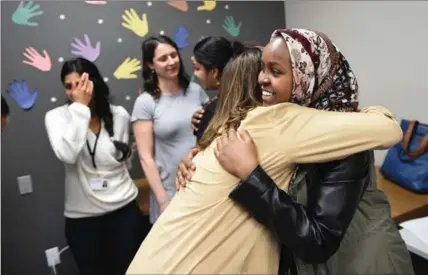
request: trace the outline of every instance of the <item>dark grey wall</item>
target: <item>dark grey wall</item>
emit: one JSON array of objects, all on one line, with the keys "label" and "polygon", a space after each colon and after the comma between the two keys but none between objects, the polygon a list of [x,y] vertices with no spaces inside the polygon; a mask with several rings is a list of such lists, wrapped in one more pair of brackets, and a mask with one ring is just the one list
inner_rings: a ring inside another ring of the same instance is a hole
[{"label": "dark grey wall", "polygon": [[[1,172],[2,264],[2,273],[7,275],[48,274],[44,250],[54,246],[64,247],[63,191],[63,165],[54,156],[49,145],[44,126],[44,116],[47,111],[65,102],[65,96],[59,77],[61,66],[60,57],[67,59],[72,57],[70,44],[75,36],[83,40],[84,33],[88,35],[93,45],[99,40],[101,44],[101,53],[96,62],[104,76],[109,78],[108,83],[111,89],[114,103],[122,105],[130,112],[141,83],[140,71],[137,79],[118,80],[112,74],[127,56],[141,60],[140,46],[142,39],[121,26],[123,10],[134,8],[138,14],[147,13],[149,29],[149,34],[158,34],[161,30],[172,37],[175,29],[182,25],[188,28],[190,45],[181,51],[188,73],[192,70],[190,59],[193,45],[204,35],[222,35],[229,38],[244,41],[257,41],[265,45],[273,29],[284,27],[284,2],[218,2],[214,11],[196,11],[202,2],[188,2],[188,12],[181,12],[162,2],[158,2],[126,1],[110,2],[102,6],[94,6],[86,4],[82,1],[45,1],[36,2],[44,13],[31,19],[30,22],[38,22],[38,26],[17,25],[10,19],[20,2],[1,2],[2,45],[1,50],[1,91],[11,107],[11,118],[9,126],[2,134],[1,144],[2,168]],[[39,92],[34,107],[28,111],[22,110],[11,96],[7,94],[8,84],[15,79],[25,79],[31,89],[38,88]],[[23,63],[23,51],[30,46],[41,52],[45,49],[51,58],[52,66],[49,71],[43,72]],[[32,178],[34,193],[24,196],[19,195],[16,177],[29,174]],[[77,274],[70,252],[66,251],[62,256],[62,263],[58,267],[58,275]],[[225,16],[233,16],[237,22],[242,21],[240,35],[233,38],[222,27]],[[142,174],[138,162],[134,160],[133,176],[139,178]],[[52,97],[56,98],[57,102],[51,102]],[[64,15],[65,19],[61,20],[59,15]],[[98,19],[103,19],[103,23],[99,24]],[[118,43],[118,38],[122,38],[122,43]],[[208,18],[211,24],[205,23]]]}]

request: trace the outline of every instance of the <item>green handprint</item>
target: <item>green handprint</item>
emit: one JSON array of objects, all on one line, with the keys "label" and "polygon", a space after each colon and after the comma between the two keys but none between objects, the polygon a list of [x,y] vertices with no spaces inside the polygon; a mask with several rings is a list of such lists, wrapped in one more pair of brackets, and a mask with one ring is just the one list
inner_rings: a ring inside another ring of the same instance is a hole
[{"label": "green handprint", "polygon": [[26,6],[25,4],[24,6],[24,1],[21,1],[18,7],[12,15],[12,21],[16,24],[30,26],[38,26],[38,22],[29,22],[30,19],[34,17],[39,16],[43,14],[43,10],[39,10],[40,6],[38,4],[33,6],[33,1],[29,1]]},{"label": "green handprint", "polygon": [[238,26],[232,16],[227,16],[224,21],[223,28],[233,37],[235,37],[239,35],[240,33],[240,28],[242,24],[242,22],[239,22]]}]

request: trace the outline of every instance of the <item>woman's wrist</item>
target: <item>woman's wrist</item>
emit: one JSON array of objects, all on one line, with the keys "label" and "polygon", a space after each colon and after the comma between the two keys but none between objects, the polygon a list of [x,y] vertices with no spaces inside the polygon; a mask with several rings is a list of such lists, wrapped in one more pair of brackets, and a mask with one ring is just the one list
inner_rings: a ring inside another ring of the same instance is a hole
[{"label": "woman's wrist", "polygon": [[259,164],[258,163],[254,163],[247,166],[248,167],[243,167],[243,168],[238,170],[238,174],[237,176],[241,179],[239,180],[244,181],[254,172],[252,171],[256,170],[258,166],[259,168]]}]

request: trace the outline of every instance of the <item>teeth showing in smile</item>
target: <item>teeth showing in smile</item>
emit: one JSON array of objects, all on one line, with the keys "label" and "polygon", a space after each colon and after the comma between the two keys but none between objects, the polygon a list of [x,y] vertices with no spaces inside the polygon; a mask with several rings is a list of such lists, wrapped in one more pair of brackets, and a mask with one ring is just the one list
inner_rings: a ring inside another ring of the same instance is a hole
[{"label": "teeth showing in smile", "polygon": [[274,93],[270,92],[263,90],[262,93],[262,95],[267,97],[268,96],[273,96],[273,94]]}]

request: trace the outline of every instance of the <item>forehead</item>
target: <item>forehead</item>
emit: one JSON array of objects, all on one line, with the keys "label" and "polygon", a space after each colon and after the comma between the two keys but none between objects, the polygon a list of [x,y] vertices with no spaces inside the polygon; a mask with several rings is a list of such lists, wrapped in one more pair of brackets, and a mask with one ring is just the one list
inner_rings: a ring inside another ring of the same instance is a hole
[{"label": "forehead", "polygon": [[277,37],[272,39],[264,49],[263,52],[263,59],[267,58],[272,59],[278,61],[286,61],[290,60],[290,55],[289,50],[285,41],[282,37]]},{"label": "forehead", "polygon": [[176,52],[175,48],[168,44],[162,43],[160,45],[159,43],[155,50],[154,55],[155,58],[158,58],[162,56],[169,55]]},{"label": "forehead", "polygon": [[71,73],[65,76],[64,82],[67,83],[75,82],[79,80],[80,79],[80,75],[78,73],[74,72]]}]

